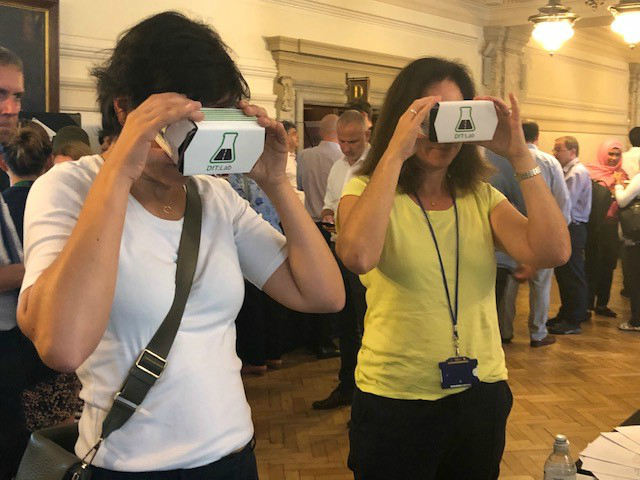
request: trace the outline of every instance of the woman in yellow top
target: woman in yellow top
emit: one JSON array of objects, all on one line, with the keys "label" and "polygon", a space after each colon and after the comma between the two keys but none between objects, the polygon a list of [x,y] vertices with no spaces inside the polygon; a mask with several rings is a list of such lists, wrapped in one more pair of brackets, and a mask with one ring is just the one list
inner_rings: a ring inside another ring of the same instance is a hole
[{"label": "woman in yellow top", "polygon": [[[372,147],[360,174],[345,187],[339,209],[338,255],[349,269],[359,274],[367,290],[365,329],[356,372],[357,387],[352,406],[349,465],[357,480],[496,479],[504,446],[506,420],[512,404],[498,326],[494,293],[496,266],[493,247],[502,249],[520,263],[547,268],[565,263],[571,254],[567,226],[523,138],[518,101],[511,95],[511,109],[501,99],[475,96],[475,87],[465,66],[438,58],[422,58],[404,68],[390,87],[373,135]],[[487,169],[476,144],[432,144],[420,129],[435,102],[475,99],[493,100],[500,121],[493,140],[480,144],[509,159],[522,188],[529,218],[524,218],[497,190],[481,180]]]}]

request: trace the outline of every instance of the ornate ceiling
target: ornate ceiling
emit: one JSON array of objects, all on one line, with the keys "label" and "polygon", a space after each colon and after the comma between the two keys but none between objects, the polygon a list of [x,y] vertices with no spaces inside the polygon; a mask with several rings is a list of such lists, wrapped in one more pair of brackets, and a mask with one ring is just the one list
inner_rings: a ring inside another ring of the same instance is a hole
[{"label": "ornate ceiling", "polygon": [[[380,0],[381,2],[409,9],[481,26],[526,26],[528,17],[537,13],[539,7],[545,6],[548,0],[394,0]],[[575,24],[576,37],[580,37],[582,46],[594,45],[603,53],[616,53],[633,62],[640,62],[640,49],[630,50],[618,35],[614,34],[610,29],[612,18],[606,7],[617,2],[617,0],[606,0],[604,4],[594,10],[582,0],[563,0],[563,4],[579,15],[581,19]]]}]

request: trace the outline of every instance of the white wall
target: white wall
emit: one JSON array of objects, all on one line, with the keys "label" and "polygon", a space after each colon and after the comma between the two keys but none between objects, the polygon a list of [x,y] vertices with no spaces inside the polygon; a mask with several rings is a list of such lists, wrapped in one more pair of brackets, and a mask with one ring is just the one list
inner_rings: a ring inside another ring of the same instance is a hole
[{"label": "white wall", "polygon": [[262,37],[279,35],[316,41],[365,50],[409,57],[436,55],[461,59],[469,65],[478,80],[480,73],[479,45],[482,41],[482,31],[480,27],[396,7],[370,0],[352,0],[346,9],[342,0],[194,0],[187,2],[175,0],[111,0],[107,2],[80,0],[60,0],[61,60],[61,110],[82,112],[84,124],[89,130],[98,124],[93,83],[88,74],[88,67],[105,57],[103,49],[112,47],[118,34],[145,17],[164,10],[174,9],[208,22],[219,31],[224,41],[235,51],[239,65],[251,87],[253,101],[263,105],[274,115],[275,109],[274,80],[277,75],[275,64]]}]

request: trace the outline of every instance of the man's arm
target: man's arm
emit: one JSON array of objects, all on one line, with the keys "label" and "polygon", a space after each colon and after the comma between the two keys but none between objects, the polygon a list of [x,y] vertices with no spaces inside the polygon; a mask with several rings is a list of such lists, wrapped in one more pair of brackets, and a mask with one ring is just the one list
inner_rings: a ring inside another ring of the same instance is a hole
[{"label": "man's arm", "polygon": [[23,264],[13,264],[0,267],[0,293],[16,289],[21,286],[25,271]]}]

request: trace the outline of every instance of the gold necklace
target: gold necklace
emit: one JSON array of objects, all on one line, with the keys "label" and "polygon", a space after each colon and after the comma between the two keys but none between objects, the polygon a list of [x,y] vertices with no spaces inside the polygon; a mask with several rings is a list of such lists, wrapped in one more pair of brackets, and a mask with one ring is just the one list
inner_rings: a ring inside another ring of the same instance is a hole
[{"label": "gold necklace", "polygon": [[169,214],[171,212],[172,208],[170,205],[163,205],[162,208],[164,212],[164,213]]}]

